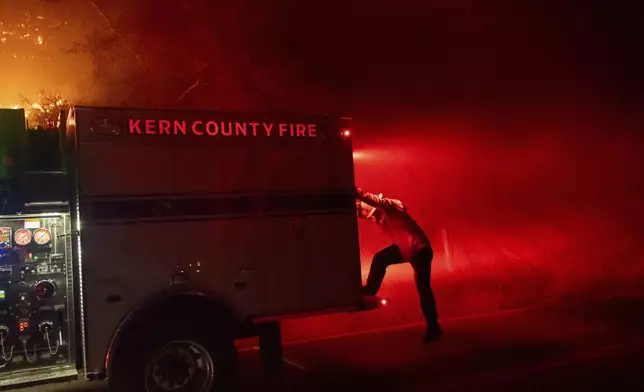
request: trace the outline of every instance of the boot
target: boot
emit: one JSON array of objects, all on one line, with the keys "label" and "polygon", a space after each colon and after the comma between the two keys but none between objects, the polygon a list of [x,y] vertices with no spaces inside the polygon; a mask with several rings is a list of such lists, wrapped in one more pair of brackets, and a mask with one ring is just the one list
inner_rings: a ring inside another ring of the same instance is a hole
[{"label": "boot", "polygon": [[428,324],[425,335],[423,340],[423,344],[427,344],[430,343],[435,342],[441,338],[443,333],[442,329],[437,321],[434,323]]}]

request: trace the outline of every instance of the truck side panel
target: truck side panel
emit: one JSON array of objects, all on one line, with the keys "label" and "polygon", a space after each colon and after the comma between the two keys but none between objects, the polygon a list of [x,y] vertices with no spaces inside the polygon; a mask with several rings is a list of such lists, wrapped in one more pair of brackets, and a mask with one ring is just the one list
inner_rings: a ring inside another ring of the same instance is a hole
[{"label": "truck side panel", "polygon": [[97,142],[81,143],[78,153],[81,166],[80,177],[80,182],[83,188],[83,196],[89,197],[99,195],[131,195],[172,193],[172,171],[171,148],[164,146],[154,146],[130,145],[122,143],[115,145]]},{"label": "truck side panel", "polygon": [[353,261],[346,251],[355,248],[355,239],[351,220],[345,215],[333,214],[272,217],[263,222],[260,247],[261,261],[261,274],[265,289],[266,306],[261,316],[266,316],[347,307],[361,299],[360,288],[360,266]]},{"label": "truck side panel", "polygon": [[[255,222],[251,219],[241,218],[240,219],[202,220],[190,222],[178,222],[176,228],[179,236],[177,260],[180,264],[190,279],[196,282],[199,286],[212,288],[236,311],[238,316],[242,318],[262,311],[264,304],[263,290],[259,281],[253,234]],[[210,244],[210,246],[199,246],[204,244]]]},{"label": "truck side panel", "polygon": [[[117,326],[133,308],[167,287],[174,273],[183,271],[191,283],[206,288],[228,303],[241,318],[283,315],[358,306],[360,302],[360,268],[354,195],[353,168],[350,141],[340,139],[339,124],[326,118],[256,118],[205,112],[140,111],[96,108],[77,108],[75,112],[76,133],[70,131],[78,164],[78,197],[80,209],[83,270],[86,318],[88,371],[100,371],[104,364],[106,349]],[[317,126],[315,137],[275,137],[276,133],[225,137],[205,135],[204,124],[231,120],[240,119],[249,123],[280,125],[280,121]],[[162,120],[166,124],[185,123],[187,131],[160,135],[157,131]],[[132,131],[133,118],[139,124],[153,123],[156,128]],[[201,134],[190,134],[195,125]],[[120,302],[106,301],[119,296]]]},{"label": "truck side panel", "polygon": [[344,145],[332,146],[321,144],[285,145],[265,146],[261,158],[262,174],[260,178],[262,189],[269,191],[274,190],[313,191],[341,189],[347,189],[352,187],[354,183],[352,153],[343,149]]},{"label": "truck side panel", "polygon": [[188,149],[184,148],[178,148],[173,150],[174,157],[172,161],[173,192],[180,194],[227,193],[252,193],[257,187],[257,169],[256,165],[258,150],[257,145],[230,145],[225,148],[213,148],[210,144],[192,146]]},{"label": "truck side panel", "polygon": [[[103,369],[107,345],[122,319],[145,298],[167,287],[169,277],[167,271],[171,270],[176,263],[177,241],[167,241],[162,245],[140,246],[147,243],[153,238],[164,238],[169,233],[176,232],[176,223],[154,222],[131,224],[115,224],[103,225],[83,222],[82,233],[85,316],[87,336],[87,356],[88,372],[99,372]],[[107,301],[112,296],[119,296],[119,301]]]}]

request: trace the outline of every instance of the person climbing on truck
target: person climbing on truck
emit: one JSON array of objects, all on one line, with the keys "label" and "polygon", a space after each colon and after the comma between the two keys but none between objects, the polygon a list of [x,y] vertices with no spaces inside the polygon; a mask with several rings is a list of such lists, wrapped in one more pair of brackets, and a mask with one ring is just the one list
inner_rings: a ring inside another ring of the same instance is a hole
[{"label": "person climbing on truck", "polygon": [[356,188],[356,204],[359,217],[373,221],[392,239],[393,244],[377,252],[373,257],[366,284],[363,288],[363,294],[367,296],[375,296],[381,287],[388,266],[406,262],[410,263],[414,271],[415,282],[427,328],[423,341],[426,344],[438,340],[442,335],[442,329],[438,321],[438,316],[435,298],[430,284],[431,276],[431,266],[433,258],[433,251],[430,241],[424,232],[408,213],[407,208],[400,200],[385,198],[380,194],[369,193],[360,188]]}]

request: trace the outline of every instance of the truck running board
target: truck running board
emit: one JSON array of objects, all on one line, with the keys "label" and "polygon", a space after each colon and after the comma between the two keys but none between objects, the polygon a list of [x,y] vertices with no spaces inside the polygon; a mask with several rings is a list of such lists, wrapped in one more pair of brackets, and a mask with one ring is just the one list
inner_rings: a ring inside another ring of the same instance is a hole
[{"label": "truck running board", "polygon": [[38,369],[28,370],[21,372],[12,373],[9,377],[4,377],[0,378],[0,390],[4,390],[8,388],[25,387],[46,383],[79,380],[79,375],[78,370],[72,365],[67,366],[53,367],[45,367]]}]

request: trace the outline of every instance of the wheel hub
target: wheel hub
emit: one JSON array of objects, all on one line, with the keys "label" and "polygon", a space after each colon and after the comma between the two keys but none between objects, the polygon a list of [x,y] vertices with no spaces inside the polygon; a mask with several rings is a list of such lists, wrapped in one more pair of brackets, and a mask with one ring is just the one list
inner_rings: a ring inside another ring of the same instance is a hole
[{"label": "wheel hub", "polygon": [[147,367],[145,384],[147,392],[173,391],[177,392],[184,391],[204,392],[208,391],[214,380],[214,367],[212,359],[206,350],[201,346],[192,342],[171,342],[155,353]]},{"label": "wheel hub", "polygon": [[163,352],[161,357],[153,364],[153,375],[155,382],[167,390],[175,390],[185,385],[194,375],[196,365],[190,354],[181,348],[177,348],[176,350]]}]

